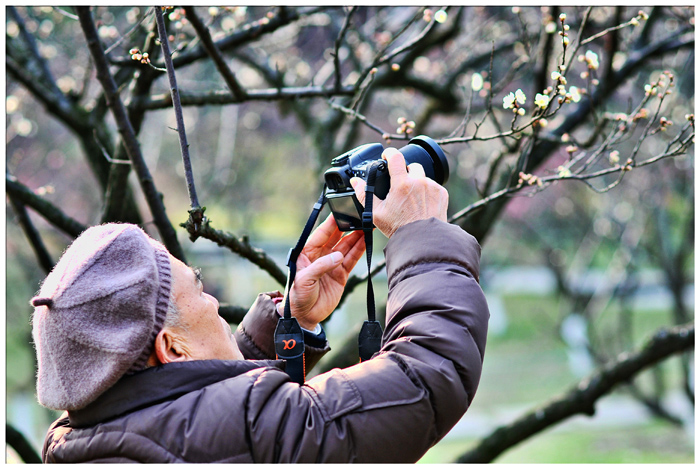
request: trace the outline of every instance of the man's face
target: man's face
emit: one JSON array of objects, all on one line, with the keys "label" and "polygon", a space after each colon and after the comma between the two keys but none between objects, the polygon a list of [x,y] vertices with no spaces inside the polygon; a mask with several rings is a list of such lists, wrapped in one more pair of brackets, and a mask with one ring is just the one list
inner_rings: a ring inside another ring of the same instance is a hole
[{"label": "man's face", "polygon": [[191,268],[171,255],[172,292],[178,309],[180,313],[180,321],[183,327],[172,331],[179,336],[190,360],[215,359],[231,360],[236,359],[244,359],[236,343],[229,325],[218,313],[219,303],[213,296],[203,292],[202,282]]}]

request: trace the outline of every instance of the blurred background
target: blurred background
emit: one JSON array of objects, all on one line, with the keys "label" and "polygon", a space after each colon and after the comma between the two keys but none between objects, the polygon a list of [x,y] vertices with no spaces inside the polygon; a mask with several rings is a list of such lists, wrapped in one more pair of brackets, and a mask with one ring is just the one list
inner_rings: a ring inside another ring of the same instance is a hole
[{"label": "blurred background", "polygon": [[[476,236],[482,245],[481,282],[492,314],[480,388],[466,416],[421,462],[452,463],[498,428],[567,393],[592,373],[642,348],[658,330],[691,323],[694,318],[694,145],[694,9],[690,7],[358,7],[197,7],[194,11],[206,25],[248,97],[235,101],[212,61],[203,53],[196,57],[200,41],[183,9],[173,8],[166,13],[199,200],[213,226],[246,238],[283,267],[322,187],[321,175],[333,157],[367,141],[402,147],[412,135],[426,134],[441,142],[450,162],[449,194],[451,220]],[[32,344],[29,301],[48,272],[25,233],[33,225],[53,263],[73,238],[55,224],[22,189],[84,226],[103,223],[110,155],[117,156],[120,140],[77,20],[71,8],[25,6],[6,9],[7,62],[6,105],[6,420],[39,452],[47,429],[58,413],[38,406],[35,396],[36,360]],[[157,48],[151,49],[151,65],[133,57],[144,52],[154,20],[149,7],[97,7],[92,12],[114,76],[135,125],[142,152],[189,263],[203,269],[205,289],[226,304],[247,308],[261,291],[284,289],[267,271],[204,238],[192,243],[183,227],[190,207],[169,89]],[[533,435],[496,458],[495,463],[694,463],[694,354],[692,348],[651,366],[597,401],[595,416],[574,416]],[[339,353],[366,315],[363,282],[325,324],[332,348]],[[155,238],[159,237],[133,171],[128,182],[137,219]],[[378,305],[386,295],[386,275],[380,270],[374,283]],[[382,262],[383,235],[375,234],[374,266]],[[527,99],[509,108],[504,100],[518,89]],[[333,355],[319,365],[319,371],[338,363]],[[549,98],[545,109],[536,104],[537,93]],[[8,446],[7,462],[22,462]],[[355,275],[367,274],[361,261]],[[526,182],[535,174],[542,184]]]}]

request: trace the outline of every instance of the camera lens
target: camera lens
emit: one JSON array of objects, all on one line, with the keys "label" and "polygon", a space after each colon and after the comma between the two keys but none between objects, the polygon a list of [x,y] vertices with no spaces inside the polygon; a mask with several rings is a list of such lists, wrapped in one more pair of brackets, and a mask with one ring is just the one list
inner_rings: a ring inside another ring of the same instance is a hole
[{"label": "camera lens", "polygon": [[449,175],[449,168],[447,159],[443,151],[437,143],[429,137],[425,136],[418,136],[409,141],[409,144],[399,150],[404,156],[407,164],[418,163],[423,166],[426,176],[440,184],[443,185],[447,182]]}]

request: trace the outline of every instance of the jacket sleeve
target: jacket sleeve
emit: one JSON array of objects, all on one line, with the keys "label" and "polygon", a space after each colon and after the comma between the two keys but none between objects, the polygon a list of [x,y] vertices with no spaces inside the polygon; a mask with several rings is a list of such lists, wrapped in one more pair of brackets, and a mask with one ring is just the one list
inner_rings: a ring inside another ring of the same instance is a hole
[{"label": "jacket sleeve", "polygon": [[[241,352],[246,359],[267,360],[276,358],[273,337],[279,316],[276,309],[274,299],[282,297],[281,292],[275,292],[261,293],[234,332],[234,337]],[[304,330],[306,370],[307,374],[330,349],[324,331],[317,335]]]},{"label": "jacket sleeve", "polygon": [[[480,247],[474,238],[456,226],[431,219],[412,223],[397,230],[385,248],[389,287],[386,327],[381,350],[372,359],[345,369],[335,369],[311,379],[301,386],[285,381],[274,388],[254,387],[248,399],[247,425],[252,453],[257,462],[415,462],[453,427],[466,411],[476,392],[482,368],[489,314],[487,304],[478,282]],[[285,380],[281,373],[276,379]]]}]

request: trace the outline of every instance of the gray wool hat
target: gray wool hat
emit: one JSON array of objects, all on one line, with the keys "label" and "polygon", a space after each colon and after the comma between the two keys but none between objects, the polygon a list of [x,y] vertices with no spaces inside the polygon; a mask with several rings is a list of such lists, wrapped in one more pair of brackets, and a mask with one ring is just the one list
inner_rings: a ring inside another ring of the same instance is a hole
[{"label": "gray wool hat", "polygon": [[38,359],[37,393],[40,405],[59,410],[78,410],[88,405],[125,375],[145,368],[158,332],[162,329],[167,310],[171,286],[171,272],[169,254],[163,245],[149,237],[145,232],[135,225],[110,223],[89,228],[73,242],[44,281],[36,297],[30,301],[34,308],[32,333]]}]

